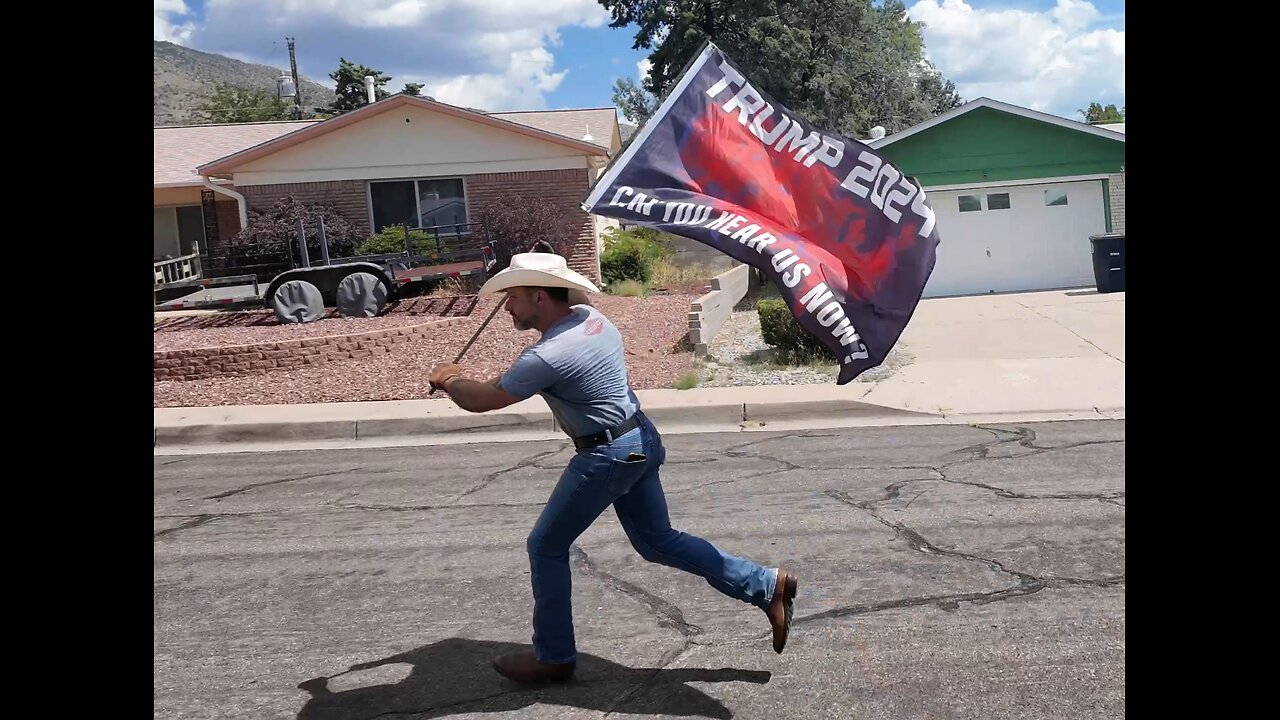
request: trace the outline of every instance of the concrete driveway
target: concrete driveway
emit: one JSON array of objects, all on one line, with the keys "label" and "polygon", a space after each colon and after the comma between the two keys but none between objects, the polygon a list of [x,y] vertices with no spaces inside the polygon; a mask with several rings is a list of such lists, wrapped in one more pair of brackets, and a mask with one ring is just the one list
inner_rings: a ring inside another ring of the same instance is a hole
[{"label": "concrete driveway", "polygon": [[974,415],[1092,408],[1102,412],[1124,408],[1125,368],[1125,293],[1100,294],[1092,288],[923,300],[900,340],[901,346],[914,360],[881,382],[862,398],[865,402],[933,413]]}]

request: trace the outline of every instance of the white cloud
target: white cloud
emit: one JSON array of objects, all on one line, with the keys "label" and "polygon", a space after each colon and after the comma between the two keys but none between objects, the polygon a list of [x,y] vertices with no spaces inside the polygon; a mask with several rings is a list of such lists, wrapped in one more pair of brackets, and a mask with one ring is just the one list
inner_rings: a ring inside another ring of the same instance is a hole
[{"label": "white cloud", "polygon": [[1125,78],[1125,30],[1097,26],[1103,18],[1095,6],[1084,0],[1058,0],[1054,7],[1043,12],[1017,9],[976,9],[962,0],[921,0],[908,8],[911,19],[924,22],[925,53],[944,76],[956,83],[958,91],[966,101],[983,96],[1077,120],[1083,119],[1077,111],[1093,101],[1124,106]]},{"label": "white cloud", "polygon": [[653,62],[646,58],[637,62],[638,80],[642,83],[647,78]]},{"label": "white cloud", "polygon": [[205,18],[190,34],[190,47],[284,68],[288,65],[284,36],[295,37],[299,72],[326,85],[340,58],[380,70],[393,78],[386,88],[395,93],[407,82],[423,83],[422,93],[441,101],[488,110],[531,109],[545,107],[545,95],[560,86],[569,71],[556,69],[552,49],[560,45],[559,29],[572,26],[601,27],[610,15],[594,0],[312,0],[206,0]]},{"label": "white cloud", "polygon": [[188,40],[194,28],[194,23],[190,22],[178,24],[173,21],[178,17],[187,15],[189,11],[183,0],[154,0],[153,8],[154,28],[153,40],[167,41],[181,44]]},{"label": "white cloud", "polygon": [[443,81],[406,76],[396,81],[395,90],[402,88],[404,82],[419,82],[425,85],[423,93],[445,103],[487,110],[506,108],[539,108],[545,105],[544,94],[556,90],[569,71],[552,72],[554,58],[545,48],[539,47],[513,55],[509,72],[459,76]]}]

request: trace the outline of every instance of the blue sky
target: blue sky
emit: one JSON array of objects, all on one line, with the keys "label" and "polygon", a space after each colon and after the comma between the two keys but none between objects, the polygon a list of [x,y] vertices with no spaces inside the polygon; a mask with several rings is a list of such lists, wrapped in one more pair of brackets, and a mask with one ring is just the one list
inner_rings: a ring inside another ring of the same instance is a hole
[{"label": "blue sky", "polygon": [[[646,51],[631,50],[634,30],[608,28],[608,13],[594,0],[154,0],[155,38],[252,62],[288,68],[286,36],[296,37],[299,72],[326,85],[340,57],[384,71],[393,78],[387,89],[397,92],[407,81],[424,83],[424,92],[442,101],[494,111],[551,108],[611,106],[612,85],[621,76],[636,78]],[[925,22],[926,54],[967,100],[983,96],[1075,119],[1091,100],[1124,106],[1124,2],[1111,0],[919,0],[906,3],[911,18]]]}]

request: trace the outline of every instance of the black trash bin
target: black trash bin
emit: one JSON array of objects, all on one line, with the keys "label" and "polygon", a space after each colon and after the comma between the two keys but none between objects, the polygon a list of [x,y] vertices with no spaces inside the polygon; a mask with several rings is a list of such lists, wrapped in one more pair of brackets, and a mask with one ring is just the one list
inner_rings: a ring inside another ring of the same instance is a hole
[{"label": "black trash bin", "polygon": [[1093,265],[1096,286],[1098,293],[1125,292],[1125,233],[1108,233],[1090,237]]}]

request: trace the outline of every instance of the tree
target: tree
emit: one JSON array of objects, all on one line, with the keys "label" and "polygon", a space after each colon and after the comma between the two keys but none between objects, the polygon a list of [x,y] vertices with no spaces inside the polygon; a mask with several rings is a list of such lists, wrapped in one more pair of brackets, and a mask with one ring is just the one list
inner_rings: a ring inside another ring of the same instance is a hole
[{"label": "tree", "polygon": [[543,241],[550,244],[555,253],[568,259],[588,219],[580,213],[567,210],[564,206],[539,197],[517,194],[505,197],[502,201],[483,205],[476,217],[474,230],[481,241],[493,243],[497,265],[495,270],[505,268],[513,254],[526,252],[535,242]]},{"label": "tree", "polygon": [[621,78],[615,82],[612,100],[615,105],[622,110],[625,117],[636,125],[643,125],[656,110],[658,105],[657,99],[651,94],[639,87],[629,78]]},{"label": "tree", "polygon": [[336,114],[342,114],[366,105],[368,101],[364,80],[364,76],[373,76],[375,86],[375,99],[380,100],[390,95],[383,87],[392,78],[380,71],[352,63],[344,58],[340,58],[340,67],[328,76],[336,82],[336,98],[332,107]]},{"label": "tree", "polygon": [[287,101],[278,98],[270,91],[233,86],[226,83],[217,83],[214,95],[201,106],[200,111],[210,123],[239,123],[284,120],[290,119],[293,105]]},{"label": "tree", "polygon": [[1092,102],[1087,110],[1078,110],[1089,124],[1107,123],[1116,123],[1125,121],[1125,112],[1123,108],[1118,110],[1114,104],[1109,104],[1104,108],[1099,102]]},{"label": "tree", "polygon": [[401,92],[403,94],[421,97],[421,89],[425,86],[419,83],[405,83],[404,87]]},{"label": "tree", "polygon": [[813,123],[852,138],[865,138],[872,127],[882,124],[890,133],[917,124],[961,103],[954,86],[924,60],[923,24],[909,20],[902,1],[888,0],[877,5],[868,0],[598,0],[612,15],[614,28],[637,25],[633,48],[651,49],[651,68],[643,89],[660,98],[708,38],[733,57],[756,86]]}]

